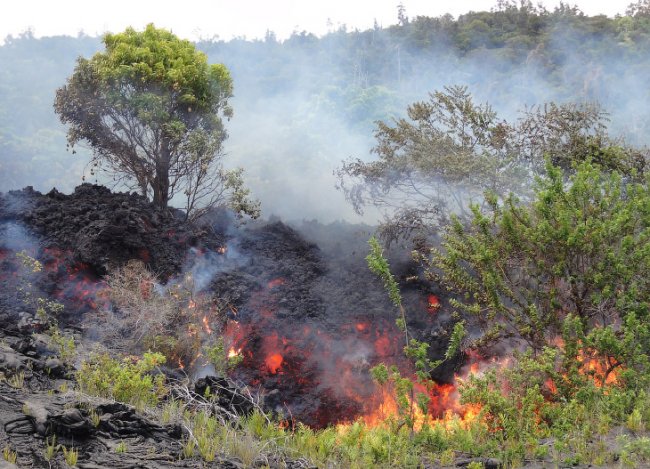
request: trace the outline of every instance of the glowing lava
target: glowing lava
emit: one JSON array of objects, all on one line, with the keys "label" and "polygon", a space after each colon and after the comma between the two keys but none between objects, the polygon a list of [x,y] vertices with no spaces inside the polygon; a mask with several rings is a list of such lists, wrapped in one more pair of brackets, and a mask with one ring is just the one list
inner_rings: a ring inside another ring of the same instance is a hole
[{"label": "glowing lava", "polygon": [[440,309],[441,305],[439,298],[436,295],[430,294],[427,299],[427,311],[431,314],[435,313],[436,312]]},{"label": "glowing lava", "polygon": [[283,362],[283,358],[282,355],[276,353],[266,357],[265,362],[268,369],[272,374],[276,374],[278,370],[281,366]]}]

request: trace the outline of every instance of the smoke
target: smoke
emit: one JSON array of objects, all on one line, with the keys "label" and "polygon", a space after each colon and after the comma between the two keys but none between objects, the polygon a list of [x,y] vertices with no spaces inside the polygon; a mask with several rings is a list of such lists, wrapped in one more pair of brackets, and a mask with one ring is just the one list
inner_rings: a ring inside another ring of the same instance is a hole
[{"label": "smoke", "polygon": [[[513,121],[524,108],[549,101],[599,101],[611,115],[611,130],[637,145],[647,144],[650,118],[650,90],[645,85],[650,69],[646,43],[634,36],[634,31],[585,28],[586,22],[557,18],[547,33],[550,39],[535,45],[533,36],[516,37],[498,47],[491,46],[487,33],[478,31],[468,38],[465,52],[442,34],[426,36],[427,24],[451,20],[419,18],[412,21],[412,29],[423,28],[422,45],[404,35],[414,33],[394,27],[364,31],[335,31],[319,39],[307,33],[297,33],[284,42],[277,42],[271,34],[265,41],[232,40],[197,43],[198,48],[206,52],[211,62],[223,62],[231,70],[235,85],[234,118],[226,124],[230,137],[225,143],[226,165],[244,167],[246,183],[261,202],[264,216],[278,215],[284,219],[317,219],[325,223],[340,220],[376,224],[380,215],[372,211],[359,218],[337,188],[333,171],[347,158],[372,159],[374,121],[403,116],[406,104],[427,99],[427,93],[452,84],[467,85],[478,102],[489,102],[500,116]],[[55,186],[66,192],[79,183],[82,175],[94,179],[84,167],[89,158],[86,149],[74,156],[65,151],[65,131],[52,111],[54,92],[72,72],[77,55],[89,56],[102,47],[97,37],[35,39],[28,34],[8,41],[0,49],[4,69],[0,86],[0,192],[30,184],[43,191]]]}]

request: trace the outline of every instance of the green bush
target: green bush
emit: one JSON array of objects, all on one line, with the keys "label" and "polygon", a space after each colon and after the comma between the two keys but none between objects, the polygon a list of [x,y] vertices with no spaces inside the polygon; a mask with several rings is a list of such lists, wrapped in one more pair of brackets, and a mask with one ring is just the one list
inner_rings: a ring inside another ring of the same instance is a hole
[{"label": "green bush", "polygon": [[116,360],[105,354],[95,355],[83,363],[76,376],[80,390],[85,393],[101,397],[110,398],[133,405],[140,410],[147,406],[156,406],[162,397],[168,393],[164,385],[164,376],[160,374],[153,376],[149,373],[160,365],[165,363],[165,357],[158,353],[145,353],[142,358],[132,359],[127,357],[121,361]]}]

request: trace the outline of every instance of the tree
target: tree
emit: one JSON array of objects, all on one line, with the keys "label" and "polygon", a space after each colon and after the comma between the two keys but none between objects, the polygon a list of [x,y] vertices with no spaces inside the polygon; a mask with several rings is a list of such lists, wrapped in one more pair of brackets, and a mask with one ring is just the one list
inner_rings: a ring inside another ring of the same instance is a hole
[{"label": "tree", "polygon": [[373,151],[379,159],[368,162],[358,159],[345,162],[337,172],[341,187],[359,214],[368,205],[378,207],[384,214],[385,220],[380,229],[381,237],[389,243],[417,231],[426,231],[448,221],[447,213],[454,213],[466,219],[471,215],[465,210],[469,202],[482,202],[485,189],[502,196],[511,191],[523,197],[528,197],[533,176],[544,172],[545,155],[570,175],[574,161],[594,158],[604,166],[630,175],[634,170],[639,174],[645,169],[645,153],[628,147],[624,143],[608,136],[605,124],[607,116],[598,106],[591,104],[551,104],[527,109],[514,124],[501,119],[488,104],[476,104],[465,86],[453,86],[430,94],[429,100],[412,104],[407,109],[407,118],[396,119],[392,124],[378,121],[375,136],[378,142]]},{"label": "tree", "polygon": [[233,116],[228,101],[232,96],[232,79],[224,64],[207,64],[207,57],[186,40],[181,40],[170,32],[150,24],[142,33],[128,27],[123,33],[104,35],[105,51],[97,53],[90,59],[80,58],[66,85],[57,90],[54,107],[62,122],[69,125],[68,142],[71,147],[85,140],[93,151],[92,165],[112,173],[116,179],[152,198],[155,205],[164,209],[176,194],[185,196],[188,215],[199,207],[225,201],[224,192],[240,200],[246,211],[256,214],[258,207],[247,199],[248,193],[242,189],[240,172],[226,172],[222,166],[222,144],[227,136],[222,120]]},{"label": "tree", "polygon": [[365,205],[374,205],[383,211],[386,217],[381,236],[390,241],[428,225],[444,221],[446,208],[452,205],[452,210],[461,211],[468,198],[479,196],[486,187],[500,191],[502,184],[514,179],[505,177],[508,166],[507,155],[499,155],[505,149],[503,136],[508,129],[498,122],[496,114],[489,106],[475,104],[466,88],[457,86],[432,93],[428,102],[417,102],[407,108],[408,119],[398,119],[391,125],[378,120],[375,135],[377,143],[373,151],[379,159],[368,163],[359,159],[346,162],[337,172],[341,187],[357,212],[362,213]]},{"label": "tree", "polygon": [[513,194],[500,200],[494,195],[487,197],[489,210],[483,211],[476,205],[472,206],[473,218],[465,225],[456,217],[446,230],[440,248],[418,254],[430,279],[441,281],[458,295],[452,304],[465,317],[474,317],[482,327],[482,334],[476,341],[475,346],[488,345],[507,339],[522,340],[538,352],[562,334],[568,316],[574,317],[580,329],[586,332],[607,326],[611,335],[629,316],[645,322],[650,312],[650,187],[648,181],[632,182],[617,172],[605,171],[600,165],[588,161],[579,163],[567,182],[561,169],[548,163],[546,174],[536,180],[532,204],[523,204]]}]

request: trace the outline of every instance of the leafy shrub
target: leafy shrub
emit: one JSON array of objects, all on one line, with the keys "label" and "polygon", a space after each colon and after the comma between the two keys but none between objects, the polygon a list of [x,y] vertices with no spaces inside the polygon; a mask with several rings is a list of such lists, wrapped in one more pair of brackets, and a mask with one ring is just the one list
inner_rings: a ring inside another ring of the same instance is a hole
[{"label": "leafy shrub", "polygon": [[141,359],[126,358],[121,361],[117,361],[106,354],[93,355],[89,360],[83,362],[76,376],[79,387],[81,391],[91,395],[114,399],[118,401],[133,404],[137,409],[142,409],[147,406],[155,406],[167,392],[164,383],[164,375],[151,376],[150,372],[160,365],[165,363],[165,357],[158,353],[145,353]]}]

